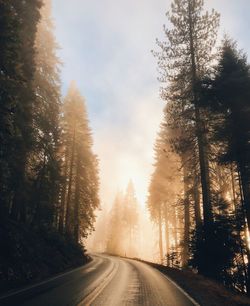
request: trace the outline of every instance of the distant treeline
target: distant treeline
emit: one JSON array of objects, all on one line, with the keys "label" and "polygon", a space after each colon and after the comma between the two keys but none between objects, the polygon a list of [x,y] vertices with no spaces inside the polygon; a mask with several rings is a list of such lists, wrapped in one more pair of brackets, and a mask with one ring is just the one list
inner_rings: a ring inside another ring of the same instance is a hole
[{"label": "distant treeline", "polygon": [[97,157],[92,153],[92,139],[86,112],[85,103],[73,82],[66,97],[62,102],[60,87],[60,61],[56,54],[58,46],[53,34],[53,22],[51,16],[51,5],[50,0],[26,0],[22,1],[10,0],[0,0],[0,7],[0,144],[0,225],[10,222],[24,225],[35,230],[40,228],[51,229],[73,240],[77,243],[92,230],[95,217],[94,212],[99,205],[98,192],[99,185]]},{"label": "distant treeline", "polygon": [[140,210],[139,205],[137,200],[133,183],[130,181],[127,187],[125,194],[119,193],[117,194],[113,204],[112,208],[109,213],[108,217],[104,216],[105,221],[107,222],[107,219],[109,225],[106,230],[106,239],[104,248],[107,253],[123,256],[133,257],[137,256],[139,240],[139,224]]},{"label": "distant treeline", "polygon": [[245,54],[237,49],[237,44],[226,36],[222,42],[220,48],[216,50],[216,39],[220,16],[216,11],[208,12],[204,11],[204,0],[174,0],[168,13],[169,27],[164,27],[165,40],[161,41],[157,40],[158,51],[153,52],[157,59],[160,74],[159,81],[163,84],[161,88],[161,97],[166,102],[164,117],[155,147],[155,169],[152,175],[149,191],[148,205],[152,218],[159,226],[159,252],[161,260],[168,265],[182,268],[191,267],[204,275],[215,279],[236,290],[250,294],[250,253],[249,249],[250,207],[250,68]]}]

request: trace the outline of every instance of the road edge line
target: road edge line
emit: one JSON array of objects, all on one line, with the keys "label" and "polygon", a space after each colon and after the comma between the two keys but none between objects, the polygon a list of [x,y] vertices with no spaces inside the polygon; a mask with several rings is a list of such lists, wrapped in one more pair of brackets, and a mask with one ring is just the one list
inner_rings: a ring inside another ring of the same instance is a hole
[{"label": "road edge line", "polygon": [[12,297],[24,292],[35,288],[43,285],[47,283],[53,282],[53,281],[62,277],[70,274],[82,269],[86,267],[92,263],[92,261],[91,261],[86,264],[84,264],[81,266],[73,269],[66,272],[62,272],[57,275],[54,276],[46,279],[34,284],[28,286],[21,289],[17,289],[12,292],[2,294],[1,296],[0,294],[0,301],[4,299]]},{"label": "road edge line", "polygon": [[192,297],[191,297],[189,293],[188,293],[173,280],[169,277],[163,273],[159,270],[155,268],[158,271],[171,283],[185,295],[194,305],[195,306],[202,306]]},{"label": "road edge line", "polygon": [[[121,258],[135,261],[143,263],[158,271],[161,274],[171,283],[185,295],[194,305],[195,306],[201,306],[201,304],[200,304],[188,293],[173,280],[165,274],[155,267],[150,264],[150,263],[137,258],[132,258],[120,256],[115,256],[117,257],[121,257]],[[113,254],[112,256],[114,256]]]}]

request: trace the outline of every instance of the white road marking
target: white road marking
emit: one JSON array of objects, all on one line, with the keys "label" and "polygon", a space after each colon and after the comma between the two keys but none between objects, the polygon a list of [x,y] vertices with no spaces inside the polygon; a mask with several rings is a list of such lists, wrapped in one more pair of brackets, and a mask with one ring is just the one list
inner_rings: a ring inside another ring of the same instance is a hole
[{"label": "white road marking", "polygon": [[112,262],[112,266],[111,267],[97,286],[86,296],[77,306],[90,306],[92,302],[94,302],[96,299],[107,286],[113,278],[115,275],[118,269],[119,264],[116,262],[117,263]]},{"label": "white road marking", "polygon": [[158,271],[171,283],[186,296],[194,305],[195,306],[201,306],[198,302],[193,299],[189,294],[174,281],[168,277],[160,271],[156,269]]},{"label": "white road marking", "polygon": [[77,271],[81,270],[85,271],[85,268],[93,263],[92,262],[92,261],[82,266],[69,271],[65,273],[63,273],[54,277],[50,278],[40,282],[33,285],[28,286],[22,289],[7,293],[8,294],[2,295],[0,296],[0,300],[3,299],[11,297],[26,291],[30,290],[30,289],[38,287],[42,285],[63,277],[67,275],[69,275]]}]

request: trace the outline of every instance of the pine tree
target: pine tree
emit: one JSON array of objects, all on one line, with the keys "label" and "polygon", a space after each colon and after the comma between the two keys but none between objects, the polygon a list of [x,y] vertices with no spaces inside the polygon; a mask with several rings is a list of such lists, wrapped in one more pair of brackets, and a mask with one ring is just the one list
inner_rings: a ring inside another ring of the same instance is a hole
[{"label": "pine tree", "polygon": [[10,191],[10,165],[11,163],[9,154],[12,143],[14,130],[13,117],[18,100],[18,95],[21,87],[24,83],[20,50],[22,45],[20,37],[21,19],[17,12],[17,8],[14,6],[16,1],[8,1],[0,0],[0,29],[1,27],[0,36],[1,43],[0,54],[0,204],[1,216],[7,215],[10,201],[9,197]]},{"label": "pine tree", "polygon": [[35,68],[35,36],[40,15],[39,11],[42,4],[41,0],[33,1],[1,1],[1,30],[3,43],[0,56],[1,68],[1,82],[0,86],[2,103],[0,112],[1,138],[0,160],[1,174],[1,184],[0,188],[2,203],[16,220],[26,221],[27,213],[27,203],[29,190],[29,176],[28,174],[29,156],[33,148],[33,132],[32,127],[33,113],[35,102],[35,95],[32,81],[33,83]]},{"label": "pine tree", "polygon": [[223,116],[223,124],[217,125],[217,137],[225,143],[225,149],[221,156],[221,161],[226,163],[230,162],[234,162],[237,164],[240,176],[247,219],[249,229],[250,227],[250,135],[249,137],[250,129],[249,119],[250,111],[249,105],[250,93],[250,68],[247,62],[246,56],[237,51],[235,44],[228,40],[227,39],[224,43],[218,67],[218,71],[214,83],[214,89],[216,100],[214,103],[217,109]]},{"label": "pine tree", "polygon": [[62,187],[61,198],[61,211],[66,211],[60,215],[65,216],[65,220],[61,220],[66,233],[74,237],[76,243],[82,238],[87,236],[88,232],[92,230],[95,219],[95,211],[99,205],[99,201],[98,192],[99,188],[98,167],[97,157],[92,153],[92,139],[90,130],[88,124],[87,114],[84,100],[81,96],[74,83],[72,83],[64,102],[63,125],[63,140],[64,152],[63,156],[64,164],[64,174],[66,178]]},{"label": "pine tree", "polygon": [[[177,253],[179,241],[177,237],[178,233],[176,215],[176,205],[178,201],[178,197],[182,190],[179,189],[181,182],[180,173],[179,175],[180,162],[178,156],[173,151],[169,142],[169,137],[167,125],[163,124],[161,126],[161,130],[158,136],[155,147],[155,162],[154,166],[155,168],[151,178],[149,189],[149,195],[147,204],[152,220],[158,225],[159,239],[159,249],[160,261],[163,262],[164,254],[166,254],[167,258],[173,253]],[[164,224],[165,228],[165,253],[163,250],[163,233],[162,228]],[[174,245],[170,245],[170,241],[174,241]]]},{"label": "pine tree", "polygon": [[[243,212],[246,216],[248,231],[250,226],[250,165],[250,145],[249,147],[250,140],[249,135],[250,131],[249,118],[250,113],[249,109],[250,89],[250,70],[246,56],[237,50],[235,43],[226,38],[224,41],[214,79],[205,79],[203,92],[204,96],[204,100],[209,102],[208,106],[214,115],[213,126],[213,136],[212,140],[219,149],[217,156],[219,163],[225,167],[229,168],[232,177],[234,209],[240,220],[236,221],[236,225],[241,220],[240,227],[244,227],[244,218],[242,219],[237,212],[237,200],[236,200],[234,176],[238,175],[239,189],[243,204]],[[238,236],[241,247],[248,242],[241,242],[242,236],[242,229],[238,229]],[[247,292],[250,293],[250,282],[248,278],[247,287]],[[249,248],[247,248],[248,262],[250,258]],[[250,267],[248,264],[248,275]],[[244,255],[240,255],[244,260]]]},{"label": "pine tree", "polygon": [[123,212],[123,218],[126,235],[124,236],[128,237],[127,242],[125,247],[126,249],[126,254],[130,256],[135,255],[135,246],[134,242],[136,239],[138,220],[138,203],[135,192],[134,186],[132,181],[130,180],[128,184],[126,192],[124,197]]},{"label": "pine tree", "polygon": [[33,113],[34,119],[35,148],[32,157],[32,166],[34,173],[32,188],[32,194],[31,205],[34,211],[34,223],[38,225],[41,223],[47,223],[51,225],[55,222],[59,191],[60,181],[60,162],[59,158],[60,142],[60,135],[59,118],[61,109],[60,92],[60,85],[59,68],[60,62],[56,54],[58,46],[53,35],[53,22],[51,16],[51,0],[46,0],[41,10],[41,19],[38,25],[35,44],[36,50],[35,61],[36,67],[33,85],[35,89],[36,99],[36,106]]},{"label": "pine tree", "polygon": [[111,254],[121,255],[125,255],[126,251],[124,248],[123,242],[124,236],[124,224],[122,219],[123,213],[123,195],[120,193],[118,193],[115,198],[112,208],[110,212],[110,217],[108,231],[108,235],[107,242],[106,251]]},{"label": "pine tree", "polygon": [[[200,103],[200,81],[205,75],[209,74],[211,64],[214,59],[213,50],[215,43],[217,30],[219,23],[219,15],[214,10],[210,13],[204,11],[204,0],[174,0],[171,5],[171,11],[167,15],[172,26],[170,29],[165,28],[166,41],[162,42],[156,41],[161,51],[154,54],[158,57],[158,66],[161,72],[160,81],[170,84],[162,88],[162,95],[163,99],[173,101],[180,101],[179,109],[192,111],[195,130],[195,134],[198,151],[199,169],[202,193],[203,217],[205,235],[208,245],[211,240],[213,219],[212,208],[211,186],[209,168],[209,155],[206,125],[206,115],[203,110]],[[207,272],[209,275],[209,268]]]},{"label": "pine tree", "polygon": [[[195,135],[195,125],[193,120],[194,114],[192,104],[182,99],[181,100],[179,95],[173,97],[174,100],[169,101],[164,111],[165,116],[164,120],[165,122],[164,126],[168,135],[168,141],[171,146],[172,151],[176,153],[180,160],[180,167],[182,171],[183,188],[180,188],[179,196],[180,198],[179,204],[183,211],[183,222],[184,226],[183,230],[182,247],[182,266],[186,268],[190,256],[189,251],[189,247],[191,228],[200,226],[201,222],[199,192],[200,188],[198,170],[198,156],[197,143]],[[194,207],[195,214],[193,219],[193,206]],[[175,84],[179,86],[178,82]]]}]

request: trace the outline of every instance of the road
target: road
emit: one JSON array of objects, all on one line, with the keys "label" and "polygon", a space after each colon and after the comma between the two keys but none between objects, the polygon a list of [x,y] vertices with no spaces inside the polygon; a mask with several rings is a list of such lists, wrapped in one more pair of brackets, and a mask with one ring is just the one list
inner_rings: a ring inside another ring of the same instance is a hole
[{"label": "road", "polygon": [[133,260],[104,255],[94,254],[92,262],[83,267],[74,270],[65,274],[58,276],[34,286],[12,293],[11,295],[0,298],[0,306],[7,306],[86,306],[90,305],[97,306],[141,305],[154,306],[195,306],[199,305],[182,290],[157,270],[143,263]]}]

